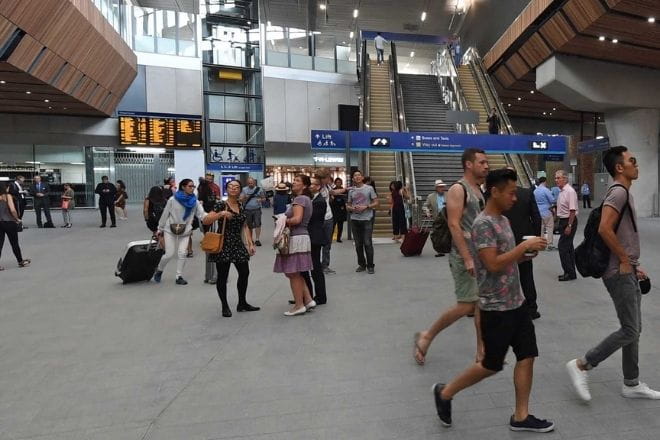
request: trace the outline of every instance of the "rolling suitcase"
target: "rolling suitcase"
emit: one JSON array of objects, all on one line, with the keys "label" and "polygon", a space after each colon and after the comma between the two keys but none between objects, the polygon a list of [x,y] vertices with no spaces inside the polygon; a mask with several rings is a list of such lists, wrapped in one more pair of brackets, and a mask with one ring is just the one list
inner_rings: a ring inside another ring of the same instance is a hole
[{"label": "rolling suitcase", "polygon": [[128,243],[124,257],[119,259],[115,273],[115,276],[121,278],[124,284],[150,280],[153,276],[159,263],[164,251],[158,247],[158,242],[154,240],[142,240]]},{"label": "rolling suitcase", "polygon": [[421,227],[414,226],[408,231],[400,248],[401,252],[405,257],[416,256],[421,254],[429,235],[430,225],[429,221],[423,221]]}]

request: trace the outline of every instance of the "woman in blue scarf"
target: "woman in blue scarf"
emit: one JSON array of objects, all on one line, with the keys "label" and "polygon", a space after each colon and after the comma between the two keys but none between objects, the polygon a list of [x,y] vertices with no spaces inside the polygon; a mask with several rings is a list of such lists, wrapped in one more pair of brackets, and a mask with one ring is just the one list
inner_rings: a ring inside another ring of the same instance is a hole
[{"label": "woman in blue scarf", "polygon": [[195,187],[194,182],[190,179],[185,179],[180,182],[178,191],[168,200],[159,222],[158,235],[164,238],[165,253],[161,259],[153,278],[158,284],[162,278],[163,270],[176,251],[177,255],[177,265],[176,284],[181,285],[189,284],[182,276],[187,254],[187,247],[192,231],[193,218],[198,217],[201,221],[207,215],[198,201],[194,193]]}]

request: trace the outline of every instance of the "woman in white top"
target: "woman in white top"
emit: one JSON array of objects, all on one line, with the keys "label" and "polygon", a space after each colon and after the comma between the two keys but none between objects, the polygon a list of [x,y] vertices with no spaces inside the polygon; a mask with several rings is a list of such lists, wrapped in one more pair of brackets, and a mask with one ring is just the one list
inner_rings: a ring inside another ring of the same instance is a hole
[{"label": "woman in white top", "polygon": [[189,238],[192,233],[192,223],[195,216],[202,220],[208,215],[204,210],[194,194],[195,186],[191,179],[185,179],[180,182],[178,191],[168,200],[159,222],[157,235],[164,237],[165,253],[161,260],[153,278],[155,282],[160,282],[164,268],[177,251],[177,265],[176,284],[181,285],[189,284],[182,276],[186,258]]}]

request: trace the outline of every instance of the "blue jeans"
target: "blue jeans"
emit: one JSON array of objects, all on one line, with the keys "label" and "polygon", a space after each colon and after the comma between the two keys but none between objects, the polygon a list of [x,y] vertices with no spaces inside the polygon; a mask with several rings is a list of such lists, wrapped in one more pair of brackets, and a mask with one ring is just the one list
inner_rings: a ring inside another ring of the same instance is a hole
[{"label": "blue jeans", "polygon": [[[372,239],[373,227],[371,220],[352,220],[351,224],[358,262],[358,266],[370,268],[374,267],[374,251]],[[365,259],[365,253],[366,255],[366,262]]]},{"label": "blue jeans", "polygon": [[595,347],[588,351],[585,356],[587,368],[595,367],[619,349],[622,349],[622,366],[625,385],[633,386],[637,385],[639,376],[638,359],[638,346],[642,327],[641,320],[641,293],[636,274],[634,272],[630,274],[618,274],[603,280],[603,281],[612,299],[621,327],[607,337]]},{"label": "blue jeans", "polygon": [[377,53],[377,62],[379,63],[384,62],[384,49],[376,49]]}]

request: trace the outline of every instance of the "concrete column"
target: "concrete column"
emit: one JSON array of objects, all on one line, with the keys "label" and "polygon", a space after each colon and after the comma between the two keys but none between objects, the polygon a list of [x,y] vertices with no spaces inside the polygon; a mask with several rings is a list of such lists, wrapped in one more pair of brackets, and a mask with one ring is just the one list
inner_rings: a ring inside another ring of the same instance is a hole
[{"label": "concrete column", "polygon": [[639,166],[639,179],[632,185],[632,193],[634,197],[638,217],[648,217],[654,214],[654,200],[657,200],[659,188],[658,183],[658,154],[660,123],[660,109],[622,109],[605,111],[605,121],[611,146],[623,145],[627,147],[637,159]]}]

